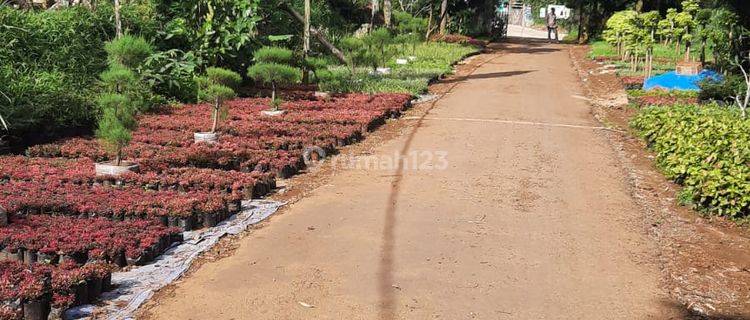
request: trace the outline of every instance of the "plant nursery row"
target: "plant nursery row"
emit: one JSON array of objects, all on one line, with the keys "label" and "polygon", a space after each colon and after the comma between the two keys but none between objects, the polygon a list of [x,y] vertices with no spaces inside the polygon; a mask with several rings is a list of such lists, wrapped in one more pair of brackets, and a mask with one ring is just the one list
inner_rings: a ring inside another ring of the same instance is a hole
[{"label": "plant nursery row", "polygon": [[322,99],[311,98],[283,103],[284,115],[263,117],[261,111],[268,109],[269,99],[252,98],[227,101],[228,111],[217,130],[218,141],[214,143],[194,142],[193,133],[206,130],[212,107],[201,104],[166,107],[138,117],[139,126],[133,133],[133,142],[123,150],[124,156],[140,166],[138,171],[115,176],[98,176],[94,170],[95,162],[111,160],[111,153],[105,152],[95,138],[79,137],[29,148],[26,156],[0,156],[0,202],[7,225],[0,227],[0,298],[3,302],[0,319],[38,319],[46,314],[57,315],[70,307],[91,302],[109,286],[110,272],[117,268],[148,263],[181,239],[181,231],[214,226],[239,210],[241,200],[261,197],[274,188],[276,176],[287,177],[304,168],[303,153],[307,147],[317,147],[333,152],[339,147],[358,141],[367,132],[384,123],[387,118],[397,117],[409,104],[411,96],[407,94],[345,94]]}]

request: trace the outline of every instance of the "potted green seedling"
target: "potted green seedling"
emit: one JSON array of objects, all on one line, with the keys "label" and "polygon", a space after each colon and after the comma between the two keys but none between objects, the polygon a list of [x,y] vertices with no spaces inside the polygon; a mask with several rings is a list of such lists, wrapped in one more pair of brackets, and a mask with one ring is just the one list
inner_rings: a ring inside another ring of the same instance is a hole
[{"label": "potted green seedling", "polygon": [[206,70],[206,74],[195,79],[198,87],[198,100],[212,103],[212,110],[211,114],[212,120],[211,130],[207,132],[194,132],[194,139],[196,143],[201,142],[212,144],[218,142],[218,136],[217,132],[219,121],[228,111],[225,106],[225,101],[236,96],[235,90],[241,81],[241,76],[233,71],[215,67],[211,67]]},{"label": "potted green seedling", "polygon": [[247,76],[258,82],[271,86],[271,109],[262,111],[262,114],[266,116],[278,116],[284,114],[285,110],[280,110],[281,100],[276,93],[279,86],[295,84],[301,82],[301,70],[290,65],[293,59],[293,52],[287,49],[276,47],[265,47],[258,50],[254,53],[254,64],[248,68]]},{"label": "potted green seedling", "polygon": [[114,160],[109,162],[101,162],[95,164],[95,170],[97,175],[101,175],[118,176],[126,172],[133,171],[137,171],[138,165],[131,162],[123,161],[123,148],[129,143],[132,138],[131,133],[136,126],[135,111],[132,101],[125,95],[116,93],[110,93],[99,96],[98,103],[102,111],[102,115],[98,123],[98,128],[96,131],[96,135],[104,149],[114,156]]}]

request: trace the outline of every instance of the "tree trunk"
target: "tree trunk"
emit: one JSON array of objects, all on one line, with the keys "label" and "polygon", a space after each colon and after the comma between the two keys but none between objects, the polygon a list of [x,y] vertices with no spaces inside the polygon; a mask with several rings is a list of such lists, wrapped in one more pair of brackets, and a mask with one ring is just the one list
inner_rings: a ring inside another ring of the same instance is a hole
[{"label": "tree trunk", "polygon": [[584,31],[584,25],[583,27],[584,22],[583,7],[583,0],[578,0],[578,10],[577,8],[578,14],[578,28],[577,43],[582,44],[583,35]]},{"label": "tree trunk", "polygon": [[122,161],[122,146],[120,146],[118,145],[116,153],[115,161],[115,165],[118,166],[120,166]]},{"label": "tree trunk", "polygon": [[439,34],[444,35],[446,31],[448,13],[447,12],[448,1],[446,0],[442,0],[441,7],[440,21],[440,25]]},{"label": "tree trunk", "polygon": [[425,36],[427,41],[431,40],[430,39],[432,29],[433,15],[433,6],[430,2],[429,9],[428,24],[426,34]]},{"label": "tree trunk", "polygon": [[383,5],[384,23],[386,27],[390,28],[392,23],[392,5],[391,0],[383,0]]},{"label": "tree trunk", "polygon": [[374,28],[374,26],[376,14],[379,9],[378,7],[379,5],[379,0],[371,0],[371,17],[369,29],[370,33]]},{"label": "tree trunk", "polygon": [[[313,36],[337,58],[341,63],[346,64],[348,63],[346,58],[342,52],[342,51],[335,47],[325,36],[322,32],[315,28],[311,27],[310,30],[311,35]],[[304,18],[295,10],[289,6],[287,2],[283,2],[278,6],[285,11],[301,23],[305,24],[304,23]]]},{"label": "tree trunk", "polygon": [[272,91],[271,102],[273,106],[273,109],[274,111],[278,111],[278,106],[276,103],[276,86],[275,82],[271,82],[272,87]]},{"label": "tree trunk", "polygon": [[706,40],[704,37],[701,42],[701,47],[700,60],[702,65],[705,65],[706,61]]},{"label": "tree trunk", "polygon": [[211,133],[215,133],[217,129],[218,123],[219,114],[220,102],[219,98],[216,98],[214,102],[213,119]]},{"label": "tree trunk", "polygon": [[118,0],[114,0],[114,9],[115,21],[116,37],[118,38],[122,37],[123,33],[122,32],[122,24],[120,12],[120,1]]},{"label": "tree trunk", "polygon": [[[310,29],[311,9],[311,5],[310,0],[304,0],[304,12],[303,35],[303,59],[307,58],[309,54],[310,48]],[[303,74],[303,83],[309,83],[309,71],[305,66]]]}]

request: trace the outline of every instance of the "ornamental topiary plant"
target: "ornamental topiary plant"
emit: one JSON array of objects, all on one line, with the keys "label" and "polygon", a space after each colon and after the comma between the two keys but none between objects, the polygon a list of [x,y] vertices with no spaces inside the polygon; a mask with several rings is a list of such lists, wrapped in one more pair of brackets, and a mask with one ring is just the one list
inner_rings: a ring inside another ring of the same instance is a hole
[{"label": "ornamental topiary plant", "polygon": [[97,129],[95,133],[103,148],[114,156],[114,165],[118,167],[122,165],[123,149],[132,139],[131,133],[137,125],[135,118],[137,107],[139,78],[133,69],[138,67],[152,52],[151,46],[142,38],[127,35],[118,38],[106,44],[105,48],[108,54],[109,68],[99,76],[105,90],[99,97],[97,103],[100,109],[100,116]]},{"label": "ornamental topiary plant", "polygon": [[235,90],[239,85],[242,79],[240,75],[232,71],[220,68],[212,67],[206,69],[206,75],[196,79],[198,87],[198,100],[210,102],[213,104],[212,117],[212,124],[210,133],[216,133],[220,116],[222,113],[226,113],[226,109],[224,109],[224,102],[236,96]]},{"label": "ornamental topiary plant", "polygon": [[280,100],[277,97],[277,86],[294,84],[301,82],[301,70],[290,65],[293,58],[293,52],[287,49],[275,47],[265,47],[255,51],[255,64],[248,68],[247,76],[258,82],[271,85],[272,91],[271,101],[274,111],[279,111]]},{"label": "ornamental topiary plant", "polygon": [[384,67],[389,60],[395,55],[395,53],[390,46],[393,42],[393,38],[390,32],[387,28],[379,28],[372,31],[362,39],[365,47],[367,48],[367,52],[371,53],[372,57],[369,61],[374,71],[377,71],[378,67]]},{"label": "ornamental topiary plant", "polygon": [[319,82],[331,77],[331,73],[328,69],[329,64],[327,60],[323,58],[317,57],[307,57],[304,61],[306,69],[312,71],[316,82]]},{"label": "ornamental topiary plant", "polygon": [[128,35],[123,35],[123,36],[106,44],[105,49],[108,54],[109,65],[119,64],[131,69],[137,68],[141,63],[153,53],[153,48],[144,38]]}]

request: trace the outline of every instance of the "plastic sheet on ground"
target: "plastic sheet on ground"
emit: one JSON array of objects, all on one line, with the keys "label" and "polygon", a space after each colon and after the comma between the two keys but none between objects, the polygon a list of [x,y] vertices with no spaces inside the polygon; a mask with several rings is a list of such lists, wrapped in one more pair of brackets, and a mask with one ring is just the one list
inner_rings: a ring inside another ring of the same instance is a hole
[{"label": "plastic sheet on ground", "polygon": [[718,81],[722,81],[722,76],[714,71],[708,70],[704,70],[697,75],[678,75],[675,71],[669,72],[647,79],[644,83],[643,89],[646,90],[658,89],[667,90],[677,90],[696,91],[700,90],[699,83],[705,80],[710,79]]},{"label": "plastic sheet on ground", "polygon": [[67,310],[66,317],[72,319],[79,319],[91,317],[113,319],[133,319],[136,310],[159,290],[177,279],[187,271],[193,261],[202,253],[214,246],[223,236],[238,234],[245,230],[251,225],[257,224],[273,214],[283,203],[272,201],[255,200],[243,202],[243,210],[215,227],[198,231],[184,232],[185,241],[172,247],[149,264],[123,272],[115,272],[112,276],[112,282],[117,288],[110,292],[103,293],[100,299],[101,303],[97,306],[87,305]]}]

